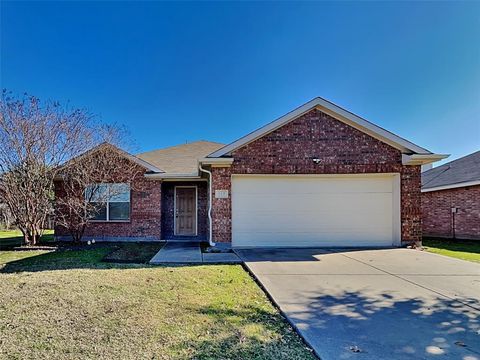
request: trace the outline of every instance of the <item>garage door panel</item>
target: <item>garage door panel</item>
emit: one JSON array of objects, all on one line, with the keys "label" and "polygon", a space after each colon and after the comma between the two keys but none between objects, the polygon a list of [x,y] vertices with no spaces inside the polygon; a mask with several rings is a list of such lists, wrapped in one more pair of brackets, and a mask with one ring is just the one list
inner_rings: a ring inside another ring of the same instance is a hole
[{"label": "garage door panel", "polygon": [[360,222],[351,222],[347,226],[343,220],[343,222],[336,219],[332,221],[325,220],[319,221],[314,224],[310,224],[299,220],[296,226],[289,226],[288,222],[298,220],[294,218],[289,219],[285,221],[276,223],[273,229],[266,227],[261,223],[269,220],[265,217],[258,217],[257,221],[250,221],[234,225],[239,228],[244,228],[249,230],[237,230],[235,234],[244,233],[253,233],[254,236],[261,232],[275,233],[288,232],[293,234],[310,233],[318,236],[324,233],[328,234],[335,233],[358,233],[371,235],[373,233],[380,234],[390,240],[392,231],[390,222],[373,227]]},{"label": "garage door panel", "polygon": [[[384,238],[377,234],[367,235],[361,238],[353,237],[354,233],[344,232],[341,233],[328,234],[320,234],[313,236],[309,233],[260,233],[253,238],[248,235],[244,237],[240,235],[237,240],[242,244],[246,244],[239,247],[318,247],[343,247],[372,246],[386,246],[384,243]],[[319,235],[322,241],[319,244]]]},{"label": "garage door panel", "polygon": [[277,228],[283,226],[296,229],[304,229],[311,228],[313,229],[329,227],[335,228],[342,227],[372,227],[373,222],[377,228],[384,226],[390,228],[392,222],[391,215],[380,209],[368,210],[360,216],[352,209],[347,210],[342,214],[332,213],[327,210],[316,212],[316,218],[311,220],[311,212],[298,211],[289,214],[281,213],[279,210],[270,212],[266,210],[262,212],[258,211],[252,212],[240,212],[235,219],[235,224],[239,229],[256,226],[270,228],[272,224]]},{"label": "garage door panel", "polygon": [[[297,222],[302,220],[310,223],[313,216],[318,221],[325,219],[332,221],[338,220],[343,223],[348,216],[351,221],[374,220],[379,217],[391,221],[390,212],[385,212],[385,208],[392,208],[392,202],[391,195],[373,195],[366,197],[354,196],[341,196],[321,197],[317,198],[309,197],[301,200],[297,198],[293,199],[283,198],[278,197],[274,199],[266,198],[257,198],[255,202],[244,200],[238,201],[236,208],[237,214],[236,219],[241,222],[249,219],[256,223],[259,216],[264,216],[274,218],[279,223],[286,220],[293,219]],[[256,205],[254,209],[249,208],[252,203]],[[363,214],[358,214],[360,209]]]},{"label": "garage door panel", "polygon": [[288,176],[248,176],[244,177],[232,177],[232,224],[233,246],[241,247],[256,246],[382,246],[393,245],[393,177],[325,177],[327,178]]},{"label": "garage door panel", "polygon": [[332,206],[341,207],[343,211],[347,211],[352,208],[351,204],[361,206],[367,209],[374,205],[381,203],[382,206],[391,206],[392,200],[392,193],[376,193],[367,193],[361,194],[357,193],[331,194],[310,194],[312,193],[302,194],[302,199],[299,199],[299,194],[291,194],[285,195],[281,193],[275,194],[253,196],[249,195],[236,194],[236,207],[240,212],[242,208],[246,211],[251,204],[256,204],[257,207],[255,211],[274,211],[282,212],[287,203],[291,211],[316,211],[320,208],[319,203],[323,204],[324,209]]},{"label": "garage door panel", "polygon": [[298,184],[290,188],[289,193],[293,194],[300,193],[330,193],[361,192],[382,192],[391,193],[393,189],[392,183],[389,179],[382,177],[370,177],[366,178],[356,177],[355,182],[348,176],[342,177],[312,177],[308,178],[300,176],[291,175],[283,177],[283,181],[277,182],[271,182],[272,176],[266,176],[238,177],[237,179],[243,178],[236,183],[236,193],[240,194],[253,195],[272,193],[282,193],[285,189],[285,182]]}]

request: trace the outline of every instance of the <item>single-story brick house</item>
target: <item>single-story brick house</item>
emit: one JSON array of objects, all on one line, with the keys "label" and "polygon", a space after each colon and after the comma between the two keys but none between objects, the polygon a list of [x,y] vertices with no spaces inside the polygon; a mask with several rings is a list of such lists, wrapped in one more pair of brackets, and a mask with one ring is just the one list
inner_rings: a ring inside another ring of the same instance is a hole
[{"label": "single-story brick house", "polygon": [[[154,240],[203,241],[237,247],[383,246],[398,246],[420,241],[422,236],[421,213],[420,166],[439,160],[447,156],[435,154],[357,116],[322,98],[316,98],[278,119],[227,145],[201,141],[129,156],[129,161],[135,161],[143,170],[142,174],[131,179],[132,189],[126,184],[105,186],[123,186],[125,193],[120,204],[118,198],[106,205],[107,211],[88,225],[85,239],[92,238],[99,240]],[[60,238],[66,235],[65,231],[57,227],[56,234]]]},{"label": "single-story brick house", "polygon": [[480,151],[471,154],[422,173],[422,198],[423,230],[424,236],[465,239],[480,239]]}]

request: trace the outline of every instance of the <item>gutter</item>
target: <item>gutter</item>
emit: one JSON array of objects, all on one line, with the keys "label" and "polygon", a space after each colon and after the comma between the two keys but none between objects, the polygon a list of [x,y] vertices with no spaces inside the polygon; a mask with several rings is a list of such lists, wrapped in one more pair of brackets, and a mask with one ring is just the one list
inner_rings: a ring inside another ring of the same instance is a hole
[{"label": "gutter", "polygon": [[145,178],[154,180],[155,179],[161,180],[162,179],[201,179],[201,176],[200,176],[196,173],[180,174],[182,173],[147,173],[143,176],[145,176]]},{"label": "gutter", "polygon": [[229,166],[233,164],[234,158],[230,157],[221,158],[211,158],[205,157],[207,158],[201,158],[199,159],[199,163],[207,165],[222,167]]},{"label": "gutter", "polygon": [[445,190],[458,188],[471,186],[475,186],[480,185],[480,180],[473,180],[475,181],[470,181],[444,185],[434,187],[426,188],[421,189],[421,192],[424,193],[428,192]]},{"label": "gutter", "polygon": [[202,168],[202,165],[203,164],[199,163],[199,170],[207,174],[209,178],[208,182],[209,184],[209,205],[208,209],[209,229],[209,245],[211,246],[215,246],[215,244],[212,239],[212,218],[211,214],[212,210],[212,174],[211,172],[207,170]]}]

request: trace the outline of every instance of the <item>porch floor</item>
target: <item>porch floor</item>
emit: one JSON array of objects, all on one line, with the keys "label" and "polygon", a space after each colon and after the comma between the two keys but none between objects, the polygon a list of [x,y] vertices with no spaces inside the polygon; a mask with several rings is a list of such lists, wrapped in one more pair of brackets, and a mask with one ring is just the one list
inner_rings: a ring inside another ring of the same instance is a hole
[{"label": "porch floor", "polygon": [[150,264],[201,264],[205,263],[237,264],[242,262],[238,256],[234,253],[202,253],[199,243],[189,242],[169,242],[150,260]]}]

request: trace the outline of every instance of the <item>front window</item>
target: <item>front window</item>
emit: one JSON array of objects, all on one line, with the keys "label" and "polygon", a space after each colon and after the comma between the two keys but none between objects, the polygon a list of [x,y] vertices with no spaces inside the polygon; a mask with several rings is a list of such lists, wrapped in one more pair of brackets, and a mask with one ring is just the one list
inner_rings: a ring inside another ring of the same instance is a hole
[{"label": "front window", "polygon": [[93,205],[93,211],[90,219],[96,221],[128,221],[130,218],[130,185],[125,183],[114,183],[112,184],[93,184],[88,186],[85,192],[86,201]]}]

